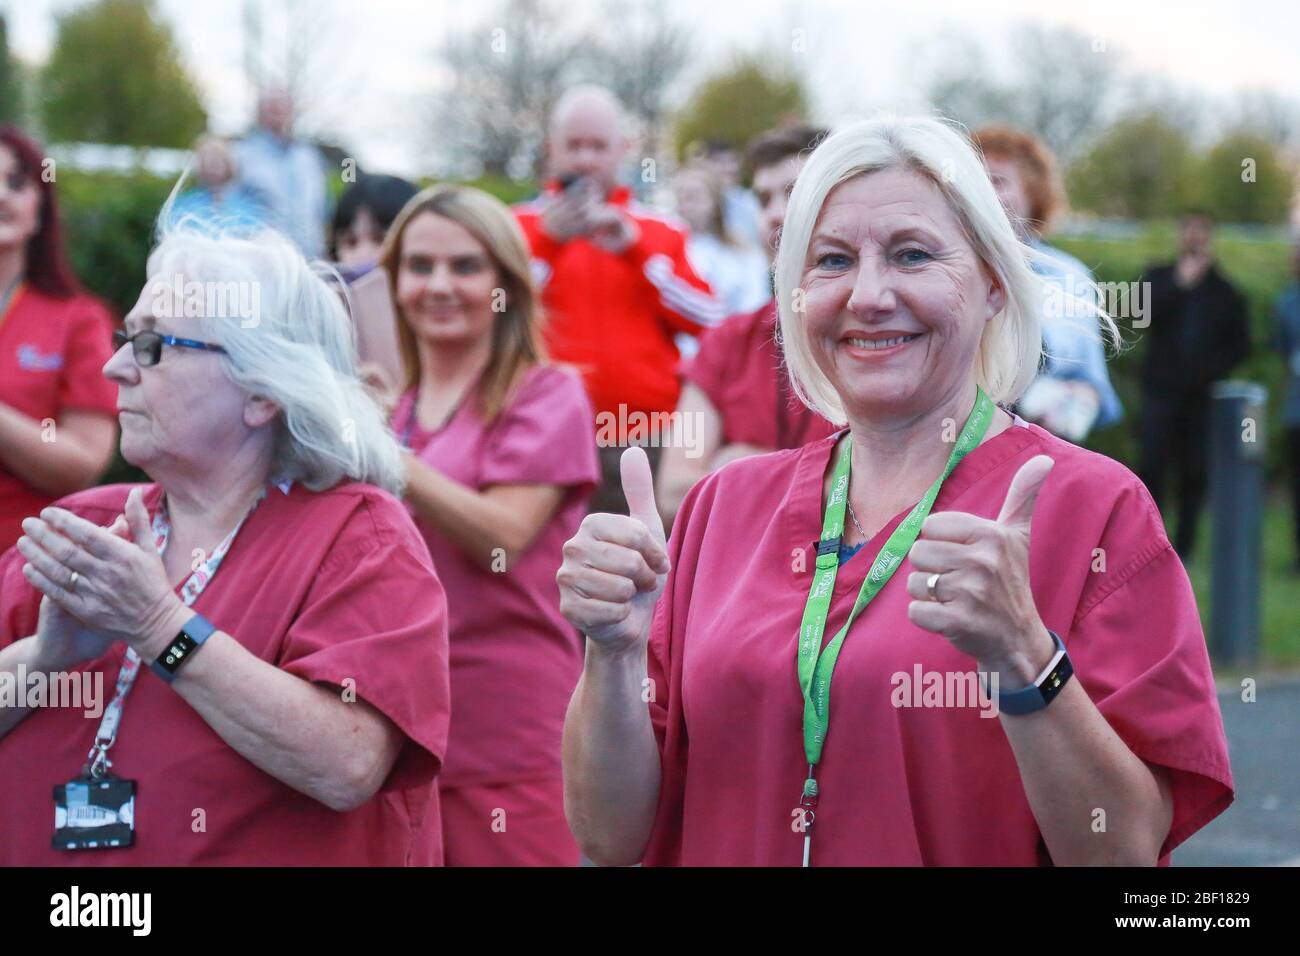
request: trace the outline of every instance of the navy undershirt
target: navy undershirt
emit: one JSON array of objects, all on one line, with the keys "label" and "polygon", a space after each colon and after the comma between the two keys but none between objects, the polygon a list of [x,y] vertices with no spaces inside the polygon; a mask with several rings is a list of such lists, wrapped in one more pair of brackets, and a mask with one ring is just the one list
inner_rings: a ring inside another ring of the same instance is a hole
[{"label": "navy undershirt", "polygon": [[853,546],[842,546],[838,552],[838,561],[840,566],[842,566],[862,549],[866,542],[862,542]]}]

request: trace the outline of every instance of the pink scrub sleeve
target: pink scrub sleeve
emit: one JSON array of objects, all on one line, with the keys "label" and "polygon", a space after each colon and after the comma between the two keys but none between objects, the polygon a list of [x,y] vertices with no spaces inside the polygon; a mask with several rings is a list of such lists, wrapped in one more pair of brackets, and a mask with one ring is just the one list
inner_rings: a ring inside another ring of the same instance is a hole
[{"label": "pink scrub sleeve", "polygon": [[435,576],[425,547],[395,501],[391,508],[369,505],[351,521],[317,571],[303,607],[285,637],[276,662],[283,670],[307,681],[331,683],[353,691],[392,721],[409,738],[382,790],[400,790],[429,783],[439,771],[446,749],[450,693],[447,668],[447,612],[445,595]]},{"label": "pink scrub sleeve", "polygon": [[582,443],[575,442],[575,436],[591,434],[594,412],[580,380],[566,369],[556,366],[536,368],[522,384],[515,399],[492,427],[482,466],[482,485],[503,484],[540,484],[577,487],[579,494],[585,495],[594,488],[599,472],[594,441]]},{"label": "pink scrub sleeve", "polygon": [[1086,592],[1065,641],[1078,676],[1099,711],[1134,754],[1146,762],[1169,768],[1174,802],[1173,822],[1159,854],[1163,857],[1225,809],[1233,800],[1233,786],[1220,711],[1197,607],[1188,576],[1166,536],[1151,497],[1134,477],[1131,486],[1118,494],[1099,552],[1116,574],[1104,574],[1105,585]]},{"label": "pink scrub sleeve", "polygon": [[[681,691],[682,685],[681,656],[673,647],[674,632],[681,629],[675,622],[684,621],[689,610],[691,583],[696,580],[700,534],[707,519],[709,504],[700,505],[701,491],[707,483],[699,482],[688,492],[678,513],[668,543],[670,570],[653,615],[647,649],[648,707],[661,759],[660,793],[654,826],[643,859],[646,865],[676,865],[680,864],[688,743]],[[698,509],[702,512],[695,516],[695,528],[691,528],[692,515]]]}]

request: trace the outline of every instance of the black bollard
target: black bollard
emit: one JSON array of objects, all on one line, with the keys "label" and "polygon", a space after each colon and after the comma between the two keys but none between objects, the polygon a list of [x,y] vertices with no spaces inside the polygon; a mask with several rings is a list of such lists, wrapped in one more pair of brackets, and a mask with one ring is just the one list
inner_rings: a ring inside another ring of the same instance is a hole
[{"label": "black bollard", "polygon": [[1259,384],[1243,381],[1222,381],[1212,387],[1211,441],[1212,548],[1210,653],[1217,665],[1242,666],[1257,662],[1259,639],[1261,522],[1264,503],[1265,469],[1265,410],[1268,391]]}]

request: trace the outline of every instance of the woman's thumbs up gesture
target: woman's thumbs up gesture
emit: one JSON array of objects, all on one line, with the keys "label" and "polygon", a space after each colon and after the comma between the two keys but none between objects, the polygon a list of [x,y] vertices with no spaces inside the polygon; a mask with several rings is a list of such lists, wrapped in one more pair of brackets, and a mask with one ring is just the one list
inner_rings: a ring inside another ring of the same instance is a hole
[{"label": "woman's thumbs up gesture", "polygon": [[1029,576],[1029,546],[1032,515],[1036,498],[1055,462],[1043,454],[1028,460],[1014,476],[996,521],[961,512],[940,512],[927,518],[909,556],[916,571],[908,575],[907,590],[915,600],[909,605],[908,618],[919,627],[943,635],[959,650],[976,659],[983,669],[1000,671],[1007,678],[1028,674],[1023,683],[1031,682],[1038,666],[1048,659],[1053,644],[1033,602]]},{"label": "woman's thumbs up gesture", "polygon": [[631,515],[592,514],[585,517],[577,534],[563,546],[563,562],[556,576],[560,591],[560,609],[570,623],[603,649],[617,651],[628,649],[648,636],[654,606],[662,590],[669,567],[664,530],[656,505],[650,463],[643,449],[633,446],[624,452],[620,461],[622,484]]}]

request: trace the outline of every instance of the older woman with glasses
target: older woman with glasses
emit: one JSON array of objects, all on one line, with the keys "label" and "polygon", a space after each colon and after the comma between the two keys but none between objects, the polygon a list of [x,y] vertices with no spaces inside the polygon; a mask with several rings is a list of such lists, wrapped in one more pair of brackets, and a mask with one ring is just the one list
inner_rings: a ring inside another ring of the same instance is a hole
[{"label": "older woman with glasses", "polygon": [[23,538],[0,559],[0,676],[21,683],[34,674],[82,677],[107,693],[92,704],[26,697],[0,712],[0,865],[431,864],[442,860],[434,779],[445,752],[449,709],[446,604],[427,551],[398,497],[403,481],[399,446],[353,372],[355,357],[350,325],[336,293],[286,240],[271,233],[236,239],[187,229],[182,225],[164,236],[148,261],[149,279],[103,372],[116,387],[124,459],[146,471],[152,484],[102,487],[66,498],[23,521]]},{"label": "older woman with glasses", "polygon": [[1226,744],[1200,621],[1187,576],[1140,481],[1124,467],[1004,412],[1034,377],[1040,354],[1040,284],[977,155],[962,136],[936,119],[881,119],[843,129],[815,149],[793,188],[775,270],[781,342],[796,394],[842,429],[800,448],[736,460],[693,486],[665,543],[643,452],[630,448],[620,464],[632,516],[591,515],[568,545],[558,577],[565,616],[588,637],[585,672],[570,705],[565,730],[566,809],[579,842],[596,862],[701,865],[917,865],[1156,864],[1229,804],[1233,794]]}]

